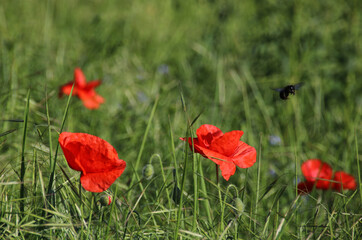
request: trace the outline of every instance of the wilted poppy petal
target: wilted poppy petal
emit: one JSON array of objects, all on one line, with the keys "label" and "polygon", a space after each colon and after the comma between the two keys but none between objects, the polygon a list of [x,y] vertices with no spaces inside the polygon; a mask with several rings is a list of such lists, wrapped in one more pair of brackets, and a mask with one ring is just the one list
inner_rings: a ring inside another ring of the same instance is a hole
[{"label": "wilted poppy petal", "polygon": [[235,164],[231,162],[223,162],[220,166],[221,173],[225,180],[228,181],[230,177],[230,176],[234,175],[234,174],[236,170]]},{"label": "wilted poppy petal", "polygon": [[239,141],[238,146],[233,156],[232,157],[233,162],[239,167],[242,168],[248,168],[252,166],[253,166],[256,161],[256,151],[254,147],[252,147],[245,143],[241,141]]},{"label": "wilted poppy petal", "polygon": [[338,191],[342,191],[340,190],[345,189],[355,190],[357,186],[357,184],[355,179],[353,176],[342,171],[338,171],[336,172],[335,173],[334,178],[333,180],[338,182],[336,182],[332,183],[332,188]]},{"label": "wilted poppy petal", "polygon": [[223,135],[222,131],[218,128],[212,125],[206,124],[205,124],[201,126],[196,130],[196,134],[199,140],[200,146],[206,147],[209,148],[212,142],[213,141]]},{"label": "wilted poppy petal", "polygon": [[74,73],[74,80],[77,86],[78,87],[83,88],[87,87],[85,86],[87,85],[85,76],[80,68],[75,68]]},{"label": "wilted poppy petal", "polygon": [[298,187],[298,194],[302,194],[300,195],[306,194],[312,191],[313,190],[314,182],[304,181],[306,182],[300,182],[297,187]]},{"label": "wilted poppy petal", "polygon": [[232,132],[227,132],[223,135],[212,141],[210,148],[211,149],[216,152],[217,152],[226,156],[230,156],[234,154],[239,142],[242,135],[243,135],[243,131],[230,131]]},{"label": "wilted poppy petal", "polygon": [[73,169],[82,172],[81,181],[82,185],[86,190],[94,192],[100,192],[100,189],[105,190],[121,175],[127,165],[123,160],[119,159],[116,150],[106,141],[98,137],[84,133],[74,133],[64,132],[59,135],[59,142],[69,166]]},{"label": "wilted poppy petal", "polygon": [[[316,182],[316,188],[321,189],[328,189],[330,185],[330,180],[332,179],[333,171],[331,167],[326,163],[323,163],[321,160],[317,159],[310,159],[303,163],[301,168],[302,172],[308,182]],[[321,180],[321,179],[325,179],[326,180]]]}]

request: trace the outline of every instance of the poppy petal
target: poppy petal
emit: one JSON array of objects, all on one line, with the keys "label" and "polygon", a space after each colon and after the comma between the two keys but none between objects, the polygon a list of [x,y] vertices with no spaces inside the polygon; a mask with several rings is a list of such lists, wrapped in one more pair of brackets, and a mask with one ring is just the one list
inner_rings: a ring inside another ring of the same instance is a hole
[{"label": "poppy petal", "polygon": [[101,104],[102,103],[106,102],[105,101],[103,97],[97,94],[94,96],[95,101]]},{"label": "poppy petal", "polygon": [[224,162],[227,162],[232,163],[234,164],[231,159],[228,157],[224,155],[214,151],[210,150],[206,148],[200,147],[198,147],[198,152],[203,156],[211,160],[215,163],[221,166]]},{"label": "poppy petal", "polygon": [[199,140],[201,146],[209,148],[212,142],[223,135],[222,131],[218,128],[212,125],[207,124],[203,124],[205,125],[201,125],[196,131],[196,134]]},{"label": "poppy petal", "polygon": [[89,90],[79,89],[78,93],[78,97],[82,100],[87,100],[85,99],[93,98],[96,94],[97,93],[93,90]]},{"label": "poppy petal", "polygon": [[93,89],[88,91],[83,89],[78,91],[78,96],[82,101],[85,107],[86,107],[89,109],[95,109],[99,108],[100,104],[104,102],[104,98],[97,94],[96,93]]},{"label": "poppy petal", "polygon": [[[193,138],[194,148],[194,152],[197,153],[201,154],[202,156],[211,160],[217,164],[220,165],[225,161],[229,161],[231,160],[227,157],[221,154],[204,147],[200,145],[198,138]],[[188,142],[191,150],[192,150],[192,144],[191,139],[190,137]],[[185,141],[185,138],[179,138],[184,141]]]},{"label": "poppy petal", "polygon": [[355,179],[353,176],[342,171],[338,171],[336,172],[335,173],[334,178],[333,180],[338,182],[336,182],[332,183],[332,188],[338,191],[342,191],[340,190],[345,189],[355,190],[357,186],[357,184]]},{"label": "poppy petal", "polygon": [[[71,90],[73,86],[73,82],[70,82],[60,87],[59,93],[59,97],[61,97],[64,95],[62,94],[69,95],[70,95]],[[74,87],[72,95],[76,95],[77,93],[77,91],[76,87]]]},{"label": "poppy petal", "polygon": [[98,101],[97,102],[95,97],[88,97],[90,98],[85,98],[81,99],[82,101],[84,106],[89,109],[98,109],[100,105],[100,104]]},{"label": "poppy petal", "polygon": [[[191,150],[193,149],[192,144],[193,141],[194,145],[194,152],[196,153],[200,153],[201,155],[202,151],[200,149],[200,144],[198,140],[198,138],[193,138],[193,140],[190,136],[188,139],[189,146]],[[180,138],[181,140],[186,141],[186,138]]]},{"label": "poppy petal", "polygon": [[298,194],[305,195],[303,194],[307,194],[309,193],[313,190],[314,182],[304,181],[306,182],[300,182],[297,187],[298,187]]},{"label": "poppy petal", "polygon": [[91,81],[86,84],[86,88],[91,89],[93,89],[99,86],[102,82],[101,80],[94,80],[92,81]]},{"label": "poppy petal", "polygon": [[81,69],[79,68],[75,68],[74,73],[74,80],[77,86],[81,88],[85,88],[87,84],[86,82],[86,78]]},{"label": "poppy petal", "polygon": [[333,171],[331,167],[326,163],[323,163],[321,160],[317,159],[310,159],[303,163],[301,169],[302,167],[302,172],[308,182],[316,182],[316,188],[321,189],[328,189],[330,185],[330,180],[332,179]]},{"label": "poppy petal", "polygon": [[248,168],[252,166],[253,166],[256,161],[256,151],[254,147],[252,147],[245,143],[241,141],[240,140],[237,148],[233,156],[232,157],[233,162],[239,167],[242,168]]},{"label": "poppy petal", "polygon": [[109,171],[106,171],[98,173],[92,173],[82,174],[80,179],[81,181],[82,187],[86,190],[92,192],[102,192],[108,189],[114,182],[123,172],[126,166],[126,164],[123,160],[117,167]]},{"label": "poppy petal", "polygon": [[215,151],[225,155],[226,156],[230,156],[235,153],[235,150],[237,147],[241,137],[243,135],[243,131],[239,131],[235,131],[227,132],[223,135],[213,141],[212,142],[210,148],[211,149]]},{"label": "poppy petal", "polygon": [[[118,159],[118,155],[116,151],[108,142],[98,137],[84,133],[74,133],[64,132],[59,135],[59,142],[69,166],[73,169],[82,172],[81,180],[82,186],[88,191],[99,192],[99,190],[105,188],[103,191],[109,187],[122,173],[126,167],[126,163],[122,160]],[[94,187],[91,187],[93,183]],[[84,181],[85,186],[83,186]]]},{"label": "poppy petal", "polygon": [[234,163],[230,162],[223,162],[220,166],[221,173],[225,180],[228,181],[231,176],[234,175],[235,171],[236,171],[236,167]]}]

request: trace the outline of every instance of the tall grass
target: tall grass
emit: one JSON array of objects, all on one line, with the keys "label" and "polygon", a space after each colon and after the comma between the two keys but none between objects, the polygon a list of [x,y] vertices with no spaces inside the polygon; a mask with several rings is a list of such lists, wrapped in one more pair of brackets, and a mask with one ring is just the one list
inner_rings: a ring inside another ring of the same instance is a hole
[{"label": "tall grass", "polygon": [[[362,77],[361,26],[362,1],[235,1],[155,1],[69,1],[6,1],[0,1],[0,167],[0,239],[264,239],[361,239],[361,153]],[[64,131],[89,133],[105,139],[115,147],[121,159],[127,162],[127,169],[105,193],[94,194],[79,187],[79,174],[68,167],[62,152],[58,150],[58,133]],[[242,140],[257,149],[257,162],[249,169],[238,169],[229,181],[215,177],[215,163],[193,153],[180,137],[195,137],[195,131],[201,124],[213,124],[223,131],[244,130]],[[295,185],[303,179],[300,164],[310,158],[318,158],[330,164],[334,170],[343,170],[355,176],[359,185],[355,191],[332,192],[315,190],[310,195],[298,196]],[[58,98],[59,86],[72,80],[74,68],[78,66],[82,68],[88,80],[102,79],[102,84],[95,90],[107,100],[99,109],[90,111],[76,97]],[[279,100],[278,93],[270,89],[304,81],[304,86],[286,101]],[[145,164],[153,165],[154,174],[150,180],[141,175]],[[98,200],[104,194],[112,196],[111,206],[102,206]],[[236,198],[242,201],[242,211],[236,207]],[[273,144],[271,136],[280,137],[280,143]]]}]

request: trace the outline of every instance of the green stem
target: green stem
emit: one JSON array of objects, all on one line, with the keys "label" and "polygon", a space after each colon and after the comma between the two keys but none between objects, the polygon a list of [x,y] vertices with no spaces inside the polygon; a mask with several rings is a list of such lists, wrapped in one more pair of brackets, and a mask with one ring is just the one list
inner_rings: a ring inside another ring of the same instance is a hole
[{"label": "green stem", "polygon": [[[50,163],[52,168],[51,167],[51,172],[48,185],[48,194],[50,194],[52,190],[54,181],[55,181],[55,169],[56,165],[59,146],[59,142],[56,147],[55,153],[54,156],[54,161]],[[70,102],[72,95],[75,83],[73,85],[67,101],[67,103],[63,117],[60,129],[60,133],[62,132],[67,116],[69,108]],[[48,127],[50,127],[49,125]]]},{"label": "green stem", "polygon": [[359,161],[358,146],[357,135],[355,132],[355,136],[356,152],[356,158],[358,174],[359,187],[360,199],[362,199],[362,186],[361,173]]},{"label": "green stem", "polygon": [[210,205],[209,198],[207,193],[205,181],[201,164],[201,161],[199,161],[199,169],[201,177],[201,182],[200,180],[201,185],[201,189],[205,196],[205,201],[203,201],[206,211],[209,224],[211,225],[212,223],[212,218],[211,213],[212,211]]},{"label": "green stem", "polygon": [[194,211],[193,218],[193,223],[192,228],[194,232],[196,229],[197,217],[199,216],[198,197],[199,189],[198,189],[197,168],[197,160],[195,156],[195,154],[193,154],[193,172],[194,190],[194,206],[193,213]]},{"label": "green stem", "polygon": [[222,232],[224,228],[223,220],[224,214],[224,209],[221,192],[220,189],[219,177],[219,173],[218,169],[219,169],[217,164],[215,164],[216,168],[216,176],[218,191],[220,206],[221,210],[220,225],[219,224],[220,228],[220,229],[218,230]]},{"label": "green stem", "polygon": [[[188,150],[189,148],[187,143],[184,144],[185,150],[184,165],[182,178],[181,183],[180,196],[180,200],[177,213],[177,218],[176,227],[174,233],[174,239],[177,239],[181,221],[181,215],[183,204],[183,194],[185,183],[186,173],[188,158]],[[189,128],[187,128],[186,133],[186,139],[188,139],[189,133]]]},{"label": "green stem", "polygon": [[24,211],[25,190],[25,185],[24,181],[25,173],[25,149],[27,128],[29,109],[29,104],[30,94],[30,90],[28,90],[27,96],[27,100],[25,109],[24,114],[24,129],[23,133],[22,150],[21,160],[21,164],[20,183],[21,181],[20,190],[20,200],[21,198],[20,205],[20,211],[22,215]]},{"label": "green stem", "polygon": [[218,186],[219,183],[219,175],[218,166],[216,163],[215,165],[216,169],[215,167],[216,173],[216,180]]}]

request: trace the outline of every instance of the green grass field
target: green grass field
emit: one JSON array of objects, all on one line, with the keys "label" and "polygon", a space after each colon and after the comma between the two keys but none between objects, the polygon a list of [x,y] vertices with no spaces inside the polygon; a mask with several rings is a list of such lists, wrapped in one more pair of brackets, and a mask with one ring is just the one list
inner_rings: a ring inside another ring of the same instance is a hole
[{"label": "green grass field", "polygon": [[[61,1],[19,0],[1,0],[0,8],[0,239],[356,239],[362,239],[361,151],[362,147],[362,1],[324,1],[228,0],[224,1],[204,0],[195,1],[165,0],[130,1],[70,0]],[[79,173],[70,168],[58,144],[58,136],[64,123],[63,131],[89,133],[108,141],[127,164],[125,171],[105,193],[90,193],[80,187]],[[241,140],[257,149],[257,161],[252,167],[245,169],[238,168],[229,181],[216,177],[215,164],[198,154],[192,154],[188,146],[178,138],[193,135],[201,124],[213,124],[225,132],[236,130],[245,131]],[[300,165],[307,160],[316,158],[326,162],[336,171],[344,171],[354,176],[357,182],[357,189],[342,192],[314,190],[308,195],[298,196],[296,184],[304,180]],[[76,67],[81,67],[88,80],[102,79],[102,83],[95,91],[106,99],[99,109],[89,111],[77,97],[58,98],[59,87],[73,79],[73,72]],[[270,89],[303,82],[304,86],[286,101],[280,99],[277,92]],[[149,180],[142,175],[142,170],[147,163],[152,163],[154,174]],[[102,206],[99,199],[105,194],[112,196],[112,205]],[[175,186],[182,190],[181,199],[175,198]],[[275,144],[271,141],[277,137],[281,140]],[[235,210],[235,198],[240,201]]]}]

